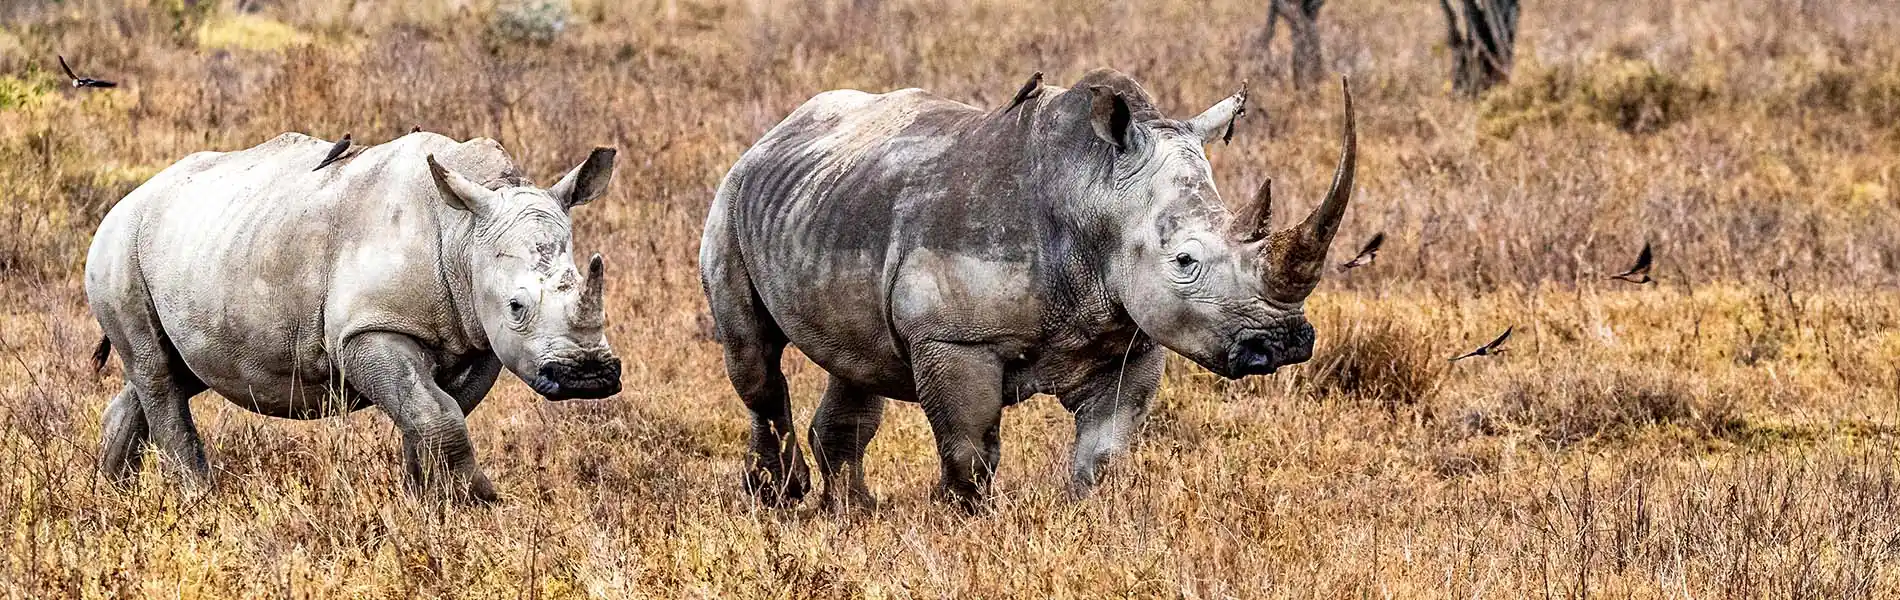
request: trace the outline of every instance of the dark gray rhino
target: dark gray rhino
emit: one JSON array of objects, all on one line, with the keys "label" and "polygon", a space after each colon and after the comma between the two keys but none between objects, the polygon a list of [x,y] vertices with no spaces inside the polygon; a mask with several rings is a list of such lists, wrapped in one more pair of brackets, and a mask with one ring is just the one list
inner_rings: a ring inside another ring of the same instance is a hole
[{"label": "dark gray rhino", "polygon": [[1268,193],[1236,217],[1224,207],[1202,147],[1225,132],[1244,107],[1245,90],[1187,121],[1164,118],[1137,82],[1117,71],[1097,69],[1066,90],[1032,81],[1009,107],[989,112],[914,89],[881,94],[834,90],[814,97],[771,130],[735,164],[717,191],[702,239],[701,273],[732,383],[754,416],[745,484],[766,505],[792,504],[808,490],[808,469],[797,442],[780,364],[783,347],[793,343],[831,376],[808,434],[830,506],[872,505],[861,463],[889,397],[919,402],[932,428],[941,460],[940,495],[972,508],[985,495],[998,461],[1000,409],[1037,393],[1054,394],[1076,417],[1072,482],[1078,492],[1092,488],[1109,458],[1128,450],[1159,385],[1166,347],[1229,379],[1268,372],[1309,359],[1315,333],[1302,314],[1352,190],[1356,149],[1348,90],[1343,152],[1329,194],[1303,223],[1268,235]]},{"label": "dark gray rhino", "polygon": [[378,405],[401,430],[407,479],[413,488],[439,490],[459,499],[493,500],[496,493],[476,462],[463,417],[483,399],[504,366],[548,399],[607,397],[619,391],[620,364],[603,335],[604,264],[596,253],[584,279],[573,264],[570,210],[606,192],[616,152],[602,147],[549,189],[534,187],[496,142],[484,138],[462,143],[431,133],[413,133],[312,173],[332,144],[291,133],[245,151],[194,154],[159,173],[116,205],[103,220],[89,253],[85,279],[89,303],[105,334],[95,358],[101,365],[115,346],[124,366],[125,386],[105,410],[101,471],[119,482],[137,473],[143,444],[152,440],[167,467],[197,485],[208,475],[207,460],[189,410],[188,399],[210,388],[244,408],[270,416],[309,419]]}]

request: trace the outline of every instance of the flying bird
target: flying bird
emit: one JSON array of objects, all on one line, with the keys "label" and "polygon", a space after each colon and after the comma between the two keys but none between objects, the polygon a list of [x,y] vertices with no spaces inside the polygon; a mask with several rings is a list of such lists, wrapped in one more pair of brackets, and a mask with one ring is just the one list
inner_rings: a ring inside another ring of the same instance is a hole
[{"label": "flying bird", "polygon": [[1505,350],[1501,346],[1508,340],[1515,326],[1511,326],[1496,339],[1466,354],[1449,359],[1452,363],[1462,359],[1477,356],[1490,356],[1500,354]]},{"label": "flying bird", "polygon": [[86,87],[99,88],[113,88],[118,86],[116,82],[83,77],[78,76],[74,72],[68,65],[62,56],[58,56],[58,61],[64,72],[71,81],[71,85],[76,88]]},{"label": "flying bird", "polygon": [[1646,284],[1654,281],[1648,274],[1651,269],[1653,257],[1652,249],[1650,243],[1646,242],[1635,263],[1630,269],[1622,273],[1610,276],[1611,279],[1617,279],[1637,284]]},{"label": "flying bird", "polygon": [[313,172],[331,164],[345,154],[352,144],[351,134],[346,133],[342,138],[338,140],[323,161],[312,170]]},{"label": "flying bird", "polygon": [[1366,266],[1373,263],[1386,235],[1382,231],[1374,235],[1362,248],[1355,258],[1338,266],[1337,270],[1342,273],[1351,269]]}]

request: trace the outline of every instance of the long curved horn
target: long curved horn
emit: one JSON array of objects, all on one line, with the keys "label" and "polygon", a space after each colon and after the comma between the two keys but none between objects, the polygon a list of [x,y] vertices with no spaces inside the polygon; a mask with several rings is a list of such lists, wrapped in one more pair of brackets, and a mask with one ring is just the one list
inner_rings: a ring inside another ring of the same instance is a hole
[{"label": "long curved horn", "polygon": [[1302,257],[1316,262],[1322,258],[1327,251],[1352,195],[1356,168],[1356,128],[1352,98],[1349,84],[1343,76],[1341,82],[1345,108],[1345,117],[1342,154],[1335,173],[1331,187],[1325,199],[1298,227],[1299,250]]}]

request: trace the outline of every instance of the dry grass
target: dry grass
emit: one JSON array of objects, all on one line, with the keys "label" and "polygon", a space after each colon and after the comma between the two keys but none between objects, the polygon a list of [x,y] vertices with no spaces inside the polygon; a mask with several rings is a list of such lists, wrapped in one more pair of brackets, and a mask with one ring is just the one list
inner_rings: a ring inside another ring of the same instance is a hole
[{"label": "dry grass", "polygon": [[[1065,83],[1095,65],[1134,73],[1173,114],[1195,112],[1251,77],[1257,106],[1231,145],[1209,151],[1224,189],[1247,190],[1271,173],[1295,215],[1324,188],[1339,108],[1329,93],[1295,94],[1255,46],[1261,2],[1050,2],[574,0],[559,32],[541,37],[542,2],[242,2],[74,0],[0,4],[0,433],[0,587],[6,597],[629,597],[1417,597],[1421,596],[1882,597],[1900,593],[1895,426],[1900,423],[1900,151],[1900,10],[1880,0],[1535,4],[1524,14],[1518,80],[1474,104],[1454,99],[1434,3],[1335,2],[1322,17],[1328,67],[1354,78],[1362,108],[1362,187],[1341,233],[1347,246],[1380,229],[1392,237],[1378,265],[1328,280],[1308,304],[1321,334],[1316,360],[1277,376],[1227,383],[1180,361],[1171,366],[1143,446],[1095,497],[1071,502],[1061,493],[1071,418],[1045,398],[1009,411],[995,510],[972,519],[927,501],[936,463],[919,410],[895,405],[867,465],[885,507],[861,518],[755,508],[741,496],[738,470],[747,420],[724,380],[716,347],[697,339],[696,239],[714,184],[745,146],[806,97],[823,89],[919,87],[993,106],[1033,70]],[[76,279],[95,222],[126,191],[190,151],[247,147],[287,130],[381,142],[415,124],[458,137],[493,136],[543,180],[603,142],[624,148],[611,197],[580,211],[579,242],[620,264],[609,294],[610,334],[627,359],[626,392],[609,402],[540,403],[510,378],[470,421],[483,463],[506,497],[494,508],[446,509],[399,494],[395,433],[375,410],[316,423],[263,419],[209,395],[196,408],[220,481],[207,495],[183,498],[151,474],[136,491],[109,490],[92,472],[102,408],[119,375],[90,373],[85,356],[96,335]],[[1651,239],[1663,284],[1640,289],[1601,281]],[[801,422],[808,422],[823,374],[798,357],[788,360]],[[50,58],[128,85],[104,94],[63,89]],[[1444,363],[1510,324],[1519,331],[1504,357]]]}]

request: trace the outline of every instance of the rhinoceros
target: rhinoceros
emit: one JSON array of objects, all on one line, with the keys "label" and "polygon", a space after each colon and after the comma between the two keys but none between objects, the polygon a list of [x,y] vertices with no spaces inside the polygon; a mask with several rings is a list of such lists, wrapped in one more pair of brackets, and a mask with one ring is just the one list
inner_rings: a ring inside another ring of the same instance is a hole
[{"label": "rhinoceros", "polygon": [[596,253],[584,278],[573,265],[570,210],[603,195],[611,179],[615,150],[600,147],[551,188],[536,188],[494,140],[457,141],[434,133],[414,133],[344,158],[340,163],[312,173],[332,144],[293,132],[240,152],[191,154],[131,192],[106,215],[90,248],[84,277],[89,304],[105,335],[94,357],[101,367],[115,347],[123,365],[124,386],[104,411],[102,473],[117,482],[137,474],[145,441],[153,441],[166,468],[193,488],[207,482],[208,466],[187,400],[208,389],[259,414],[305,420],[378,405],[401,431],[407,487],[468,501],[489,501],[498,495],[477,464],[464,421],[506,368],[547,399],[602,398],[619,392],[620,363],[604,337],[604,264]]},{"label": "rhinoceros", "polygon": [[998,463],[1001,410],[1036,393],[1056,395],[1076,420],[1069,489],[1083,494],[1096,485],[1111,458],[1129,451],[1161,380],[1167,348],[1228,379],[1265,373],[1309,359],[1315,333],[1302,312],[1352,192],[1357,147],[1348,87],[1343,149],[1328,195],[1300,224],[1269,232],[1270,196],[1266,188],[1238,215],[1224,207],[1204,151],[1245,108],[1245,88],[1189,120],[1165,119],[1141,85],[1122,72],[1092,70],[1067,90],[1032,80],[1009,106],[987,111],[912,88],[878,95],[852,90],[825,92],[804,103],[742,155],[718,187],[702,237],[701,274],[730,380],[753,417],[743,479],[750,493],[767,506],[795,504],[809,489],[808,468],[797,440],[780,363],[784,347],[792,344],[830,376],[807,435],[825,484],[820,501],[834,507],[872,506],[861,462],[890,398],[920,403],[933,433],[942,467],[935,496],[971,509],[981,506]]}]

